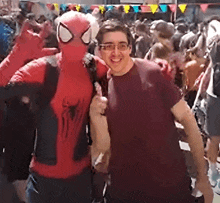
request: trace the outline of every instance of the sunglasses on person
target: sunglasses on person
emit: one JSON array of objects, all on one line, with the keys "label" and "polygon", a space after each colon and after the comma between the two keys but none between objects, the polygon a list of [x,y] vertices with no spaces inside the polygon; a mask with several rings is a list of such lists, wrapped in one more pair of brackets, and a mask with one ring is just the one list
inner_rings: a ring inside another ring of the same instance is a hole
[{"label": "sunglasses on person", "polygon": [[111,43],[101,44],[99,46],[102,50],[107,51],[111,51],[115,50],[116,45],[118,47],[116,48],[120,51],[124,51],[127,50],[129,46],[128,43],[124,42],[119,42],[121,43],[115,44]]}]

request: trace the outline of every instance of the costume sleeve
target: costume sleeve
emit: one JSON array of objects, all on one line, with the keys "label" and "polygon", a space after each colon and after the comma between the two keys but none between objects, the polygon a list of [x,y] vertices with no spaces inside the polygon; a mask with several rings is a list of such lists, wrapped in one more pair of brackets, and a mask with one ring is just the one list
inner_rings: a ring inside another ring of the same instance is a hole
[{"label": "costume sleeve", "polygon": [[157,72],[157,82],[158,88],[160,91],[161,96],[166,108],[171,109],[175,104],[179,102],[182,97],[182,93],[178,87],[171,81],[168,80],[164,77],[161,69],[160,68]]},{"label": "costume sleeve", "polygon": [[27,64],[18,70],[13,76],[10,80],[11,83],[19,82],[28,83],[38,83],[42,84],[44,82],[45,74],[46,62],[46,58],[44,57],[32,61]]},{"label": "costume sleeve", "polygon": [[42,58],[30,62],[16,72],[10,80],[8,85],[4,87],[5,86],[0,86],[0,99],[5,99],[3,100],[9,99],[16,96],[23,95],[27,95],[40,90],[43,86],[43,84],[45,76],[45,72],[46,62],[44,58]]},{"label": "costume sleeve", "polygon": [[16,44],[13,49],[10,53],[0,64],[0,86],[3,86],[7,84],[15,72],[25,64],[25,60],[28,58],[19,50],[21,50],[19,45]]},{"label": "costume sleeve", "polygon": [[94,56],[95,62],[96,60],[97,74],[98,78],[101,78],[107,74],[108,68],[107,66],[103,60],[96,56]]}]

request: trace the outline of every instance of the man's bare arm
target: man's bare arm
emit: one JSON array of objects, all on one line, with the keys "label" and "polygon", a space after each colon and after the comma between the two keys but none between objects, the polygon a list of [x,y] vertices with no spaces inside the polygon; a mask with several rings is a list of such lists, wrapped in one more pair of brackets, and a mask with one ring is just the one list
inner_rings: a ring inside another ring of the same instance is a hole
[{"label": "man's bare arm", "polygon": [[101,86],[99,85],[97,86],[96,87],[97,95],[94,96],[91,103],[90,108],[90,129],[92,142],[91,151],[92,164],[95,168],[97,171],[107,173],[108,171],[108,167],[110,155],[110,137],[108,129],[107,118],[103,115],[107,106],[107,98],[103,97],[102,95]]},{"label": "man's bare arm", "polygon": [[206,70],[203,76],[199,85],[199,87],[197,93],[192,109],[194,109],[196,105],[196,104],[198,101],[200,95],[204,95],[204,94],[206,91],[208,87],[210,78],[211,71],[211,67],[209,66]]}]

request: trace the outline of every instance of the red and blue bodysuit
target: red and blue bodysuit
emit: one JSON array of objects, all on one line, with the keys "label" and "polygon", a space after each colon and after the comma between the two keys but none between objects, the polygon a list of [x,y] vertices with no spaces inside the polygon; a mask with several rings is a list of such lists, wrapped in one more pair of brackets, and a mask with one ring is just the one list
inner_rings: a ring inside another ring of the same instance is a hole
[{"label": "red and blue bodysuit", "polygon": [[[24,66],[16,72],[10,81],[12,86],[4,90],[5,96],[7,98],[18,95],[29,97],[34,92],[38,97],[36,100],[40,103],[44,103],[38,110],[36,115],[37,139],[35,152],[31,162],[31,170],[39,175],[47,178],[66,179],[79,175],[84,169],[90,167],[90,160],[86,132],[86,127],[88,115],[88,111],[92,96],[93,90],[93,86],[91,82],[89,74],[83,63],[83,58],[86,53],[88,45],[91,39],[93,32],[89,21],[86,15],[78,12],[71,11],[61,15],[57,30],[57,34],[59,42],[60,53],[53,56],[57,64],[57,68],[53,75],[48,76],[50,70],[48,69],[47,62],[48,56],[34,60]],[[106,74],[107,69],[103,61],[98,58],[94,57],[97,69],[97,76],[100,78]],[[45,98],[48,102],[42,102]],[[45,89],[45,83],[47,83],[47,88]],[[47,77],[52,77],[48,81]]]}]

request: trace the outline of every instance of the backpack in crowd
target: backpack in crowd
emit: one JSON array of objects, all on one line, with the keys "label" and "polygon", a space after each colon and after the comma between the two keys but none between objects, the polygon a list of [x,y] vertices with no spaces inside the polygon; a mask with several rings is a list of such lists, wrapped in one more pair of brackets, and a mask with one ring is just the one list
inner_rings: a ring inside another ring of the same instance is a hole
[{"label": "backpack in crowd", "polygon": [[216,63],[215,65],[214,63],[213,70],[214,68],[213,81],[213,92],[216,96],[220,97],[220,63]]}]

